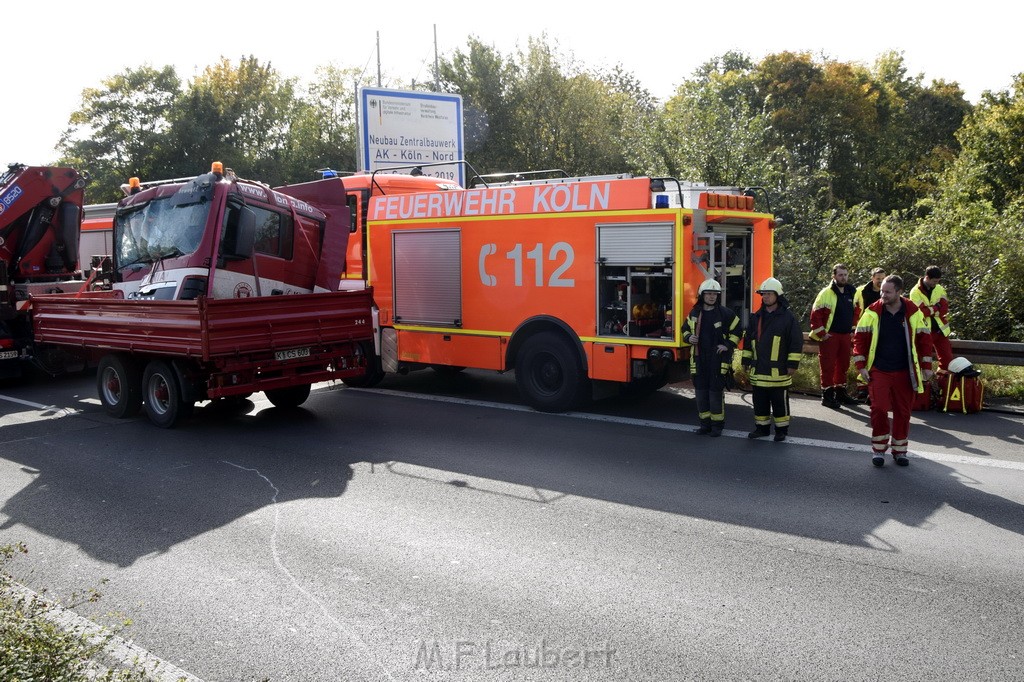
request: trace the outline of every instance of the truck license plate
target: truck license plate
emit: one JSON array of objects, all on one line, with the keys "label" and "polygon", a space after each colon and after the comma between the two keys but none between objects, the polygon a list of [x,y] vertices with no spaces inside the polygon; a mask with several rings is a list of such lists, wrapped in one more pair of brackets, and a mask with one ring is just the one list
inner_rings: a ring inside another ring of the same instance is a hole
[{"label": "truck license plate", "polygon": [[4,351],[0,352],[0,360],[12,359],[16,359],[20,353],[16,350],[12,351]]},{"label": "truck license plate", "polygon": [[310,347],[304,347],[306,348],[301,348],[278,351],[275,352],[275,360],[281,361],[299,358],[310,357]]}]

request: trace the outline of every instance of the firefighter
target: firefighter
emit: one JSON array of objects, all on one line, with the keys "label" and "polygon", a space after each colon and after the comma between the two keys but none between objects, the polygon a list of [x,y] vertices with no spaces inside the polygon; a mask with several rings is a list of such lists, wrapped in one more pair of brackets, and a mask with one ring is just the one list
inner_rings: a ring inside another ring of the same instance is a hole
[{"label": "firefighter", "polygon": [[[885,269],[876,267],[871,270],[869,282],[856,289],[854,300],[854,326],[858,322],[865,309],[880,298],[880,287],[886,275]],[[867,386],[858,372],[857,379],[857,402],[864,402],[869,399]]]},{"label": "firefighter", "polygon": [[803,338],[799,323],[785,300],[781,282],[772,276],[765,280],[757,291],[762,297],[762,306],[751,315],[749,326],[745,331],[742,356],[743,366],[748,369],[753,392],[753,402],[755,429],[747,435],[750,439],[769,436],[773,420],[775,425],[774,441],[785,441],[790,423],[789,400],[789,388],[802,356]]},{"label": "firefighter", "polygon": [[909,464],[907,453],[911,412],[914,394],[923,392],[932,373],[931,332],[927,319],[915,303],[903,297],[903,281],[899,276],[889,275],[883,280],[880,299],[866,309],[857,326],[854,342],[854,363],[859,373],[869,385],[872,456],[873,466],[884,466],[886,452],[891,442],[891,453],[896,464],[903,467]]},{"label": "firefighter", "polygon": [[920,278],[910,293],[910,298],[921,310],[924,316],[930,320],[932,345],[940,369],[946,370],[953,357],[953,353],[949,339],[950,327],[948,320],[949,304],[946,291],[940,283],[942,276],[942,271],[940,267],[933,265],[926,268],[924,276]]},{"label": "firefighter", "polygon": [[850,362],[852,335],[854,324],[854,289],[848,282],[848,268],[839,262],[832,269],[832,282],[819,292],[813,304],[810,319],[810,338],[819,342],[819,363],[822,398],[821,404],[832,409],[840,409],[841,405],[854,405],[857,401],[846,393],[846,385]]},{"label": "firefighter", "polygon": [[682,326],[683,345],[691,347],[690,364],[700,424],[697,434],[715,437],[721,436],[724,426],[724,393],[728,377],[732,371],[732,354],[739,340],[739,319],[733,311],[720,303],[722,288],[720,283],[713,279],[707,279],[698,288],[698,299]]}]

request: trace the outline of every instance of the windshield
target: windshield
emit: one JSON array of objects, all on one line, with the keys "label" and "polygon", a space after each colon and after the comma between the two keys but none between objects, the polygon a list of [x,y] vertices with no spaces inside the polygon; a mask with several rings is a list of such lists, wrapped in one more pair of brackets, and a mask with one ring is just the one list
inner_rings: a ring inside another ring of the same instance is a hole
[{"label": "windshield", "polygon": [[207,202],[173,206],[169,196],[153,200],[134,210],[116,215],[114,229],[115,248],[118,267],[123,267],[137,263],[151,263],[164,258],[190,254],[197,249],[202,237],[211,203]]}]

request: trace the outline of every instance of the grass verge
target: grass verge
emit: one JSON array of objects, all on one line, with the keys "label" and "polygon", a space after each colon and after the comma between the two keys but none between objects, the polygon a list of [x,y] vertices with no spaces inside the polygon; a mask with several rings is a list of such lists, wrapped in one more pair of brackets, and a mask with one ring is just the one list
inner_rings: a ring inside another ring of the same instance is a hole
[{"label": "grass verge", "polygon": [[56,603],[21,588],[7,571],[8,566],[17,556],[28,552],[25,544],[0,545],[0,680],[24,682],[135,682],[150,679],[141,668],[107,669],[96,662],[103,654],[108,644],[117,633],[107,629],[103,635],[73,631],[61,626],[53,616],[57,611],[96,601],[102,596],[95,590],[74,597],[60,608]]}]

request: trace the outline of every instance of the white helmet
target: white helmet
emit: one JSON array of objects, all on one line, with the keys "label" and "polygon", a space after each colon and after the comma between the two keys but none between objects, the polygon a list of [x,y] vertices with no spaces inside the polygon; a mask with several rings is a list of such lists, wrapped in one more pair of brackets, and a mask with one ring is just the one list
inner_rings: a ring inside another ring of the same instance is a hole
[{"label": "white helmet", "polygon": [[956,357],[948,364],[948,371],[954,374],[966,376],[977,376],[981,372],[973,367],[972,363],[964,357]]},{"label": "white helmet", "polygon": [[783,288],[781,282],[777,279],[773,277],[768,277],[755,292],[761,294],[768,292],[772,292],[782,296],[783,292]]},{"label": "white helmet", "polygon": [[707,279],[699,286],[698,295],[702,295],[706,292],[718,293],[720,294],[722,290],[721,284],[716,279]]}]

